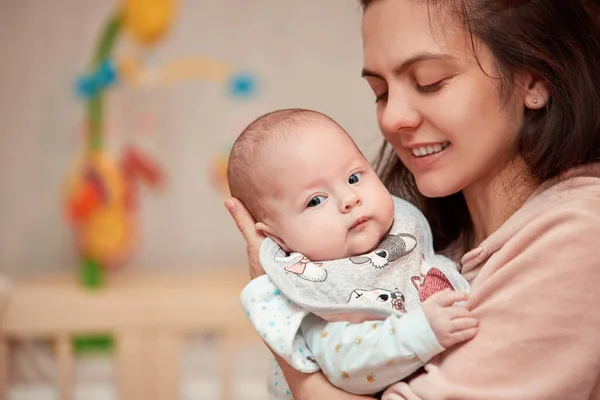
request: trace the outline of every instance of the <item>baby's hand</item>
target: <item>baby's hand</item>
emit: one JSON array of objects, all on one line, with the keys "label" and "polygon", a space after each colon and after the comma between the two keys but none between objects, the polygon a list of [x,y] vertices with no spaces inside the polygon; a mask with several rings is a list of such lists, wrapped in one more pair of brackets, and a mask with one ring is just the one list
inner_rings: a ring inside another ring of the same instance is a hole
[{"label": "baby's hand", "polygon": [[446,349],[458,343],[461,343],[474,337],[478,330],[478,321],[465,306],[459,305],[454,305],[454,303],[467,300],[467,293],[445,290],[434,294],[422,303],[422,308],[436,337],[441,345]]}]

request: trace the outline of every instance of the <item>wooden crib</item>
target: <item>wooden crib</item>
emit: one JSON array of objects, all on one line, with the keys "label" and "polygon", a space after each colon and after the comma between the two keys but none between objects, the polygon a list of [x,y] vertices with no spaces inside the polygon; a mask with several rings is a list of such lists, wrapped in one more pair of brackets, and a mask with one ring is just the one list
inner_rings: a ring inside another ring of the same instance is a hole
[{"label": "wooden crib", "polygon": [[243,312],[239,300],[239,294],[248,281],[247,270],[222,269],[191,275],[144,274],[133,272],[122,273],[111,278],[104,290],[90,291],[79,286],[73,277],[41,277],[16,280],[0,317],[0,400],[6,400],[9,386],[9,361],[10,343],[17,340],[48,339],[55,345],[58,376],[57,388],[62,400],[72,400],[74,381],[74,361],[71,339],[75,334],[112,334],[116,342],[115,360],[116,364],[117,390],[119,400],[175,400],[179,398],[181,348],[187,337],[203,333],[212,333],[218,335],[219,349],[221,399],[228,400],[233,398],[233,358],[238,346],[259,340]]}]

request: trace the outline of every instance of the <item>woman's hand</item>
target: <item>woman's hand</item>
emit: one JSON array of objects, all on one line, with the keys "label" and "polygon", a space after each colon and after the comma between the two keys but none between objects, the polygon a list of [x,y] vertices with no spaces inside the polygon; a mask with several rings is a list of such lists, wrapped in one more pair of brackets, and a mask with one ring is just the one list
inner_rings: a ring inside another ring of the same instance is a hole
[{"label": "woman's hand", "polygon": [[247,244],[247,255],[249,263],[250,275],[251,279],[252,279],[265,274],[259,260],[259,252],[261,244],[265,236],[258,232],[255,228],[255,222],[245,206],[236,198],[231,198],[225,201],[225,206],[234,220],[238,229],[243,236]]}]

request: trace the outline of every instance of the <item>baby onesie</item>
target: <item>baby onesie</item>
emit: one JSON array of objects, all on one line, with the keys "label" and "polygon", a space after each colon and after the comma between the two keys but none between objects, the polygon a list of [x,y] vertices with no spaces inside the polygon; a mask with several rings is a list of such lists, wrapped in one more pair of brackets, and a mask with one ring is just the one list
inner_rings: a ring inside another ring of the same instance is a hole
[{"label": "baby onesie", "polygon": [[[376,249],[366,254],[338,260],[312,261],[298,253],[287,254],[273,240],[265,239],[260,248],[260,261],[267,275],[251,282],[242,292],[242,302],[247,314],[257,331],[271,348],[295,368],[303,372],[315,372],[322,368],[332,383],[346,391],[359,394],[370,394],[378,392],[415,371],[436,354],[444,350],[437,341],[420,306],[433,293],[449,288],[467,292],[470,286],[449,259],[434,253],[430,228],[423,214],[407,201],[394,197],[395,216],[392,228]],[[271,375],[270,398],[292,398],[279,367],[274,362]],[[371,323],[373,334],[353,343],[344,342],[344,331],[358,323]],[[315,332],[314,324],[322,324],[328,329],[319,337],[304,337],[302,331]],[[392,313],[399,318],[382,321]],[[390,359],[390,354],[395,354],[395,359]]]}]

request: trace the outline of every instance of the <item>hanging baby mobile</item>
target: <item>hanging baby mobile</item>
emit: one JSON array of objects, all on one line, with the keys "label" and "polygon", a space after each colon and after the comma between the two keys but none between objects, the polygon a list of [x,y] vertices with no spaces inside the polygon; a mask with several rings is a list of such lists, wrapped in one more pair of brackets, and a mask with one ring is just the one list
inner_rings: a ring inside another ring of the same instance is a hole
[{"label": "hanging baby mobile", "polygon": [[[149,68],[141,55],[153,49],[168,32],[173,24],[176,12],[175,0],[123,0],[108,20],[101,33],[87,72],[76,81],[76,92],[85,104],[84,140],[78,156],[67,176],[65,204],[66,213],[74,233],[80,268],[80,280],[85,286],[94,288],[103,287],[106,271],[123,266],[132,257],[139,239],[136,220],[138,215],[138,185],[142,183],[154,188],[160,188],[164,182],[164,174],[158,163],[133,144],[123,146],[116,155],[108,150],[105,122],[105,96],[108,90],[116,85],[127,85],[133,88],[149,85],[166,85],[186,79],[198,79],[221,84],[232,97],[249,98],[255,95],[258,81],[251,73],[236,71],[226,63],[203,57],[188,57],[171,61],[160,67]],[[136,50],[123,54],[117,54],[116,47],[122,35],[127,35],[136,46]]]}]

